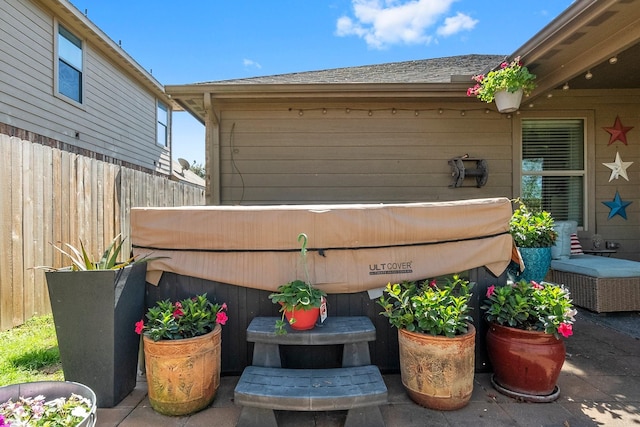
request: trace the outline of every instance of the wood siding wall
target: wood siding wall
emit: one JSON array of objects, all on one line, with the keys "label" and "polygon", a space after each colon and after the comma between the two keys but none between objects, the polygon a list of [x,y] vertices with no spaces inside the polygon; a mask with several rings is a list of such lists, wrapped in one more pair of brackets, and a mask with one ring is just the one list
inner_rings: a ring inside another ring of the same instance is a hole
[{"label": "wood siding wall", "polygon": [[[43,271],[32,268],[39,265],[62,266],[70,264],[49,244],[61,242],[78,246],[81,240],[93,257],[100,255],[112,239],[121,232],[124,237],[130,236],[129,212],[132,207],[204,205],[204,189],[81,156],[0,134],[0,156],[5,166],[0,169],[0,180],[2,187],[0,194],[0,331],[20,324],[32,316],[50,312],[49,300]],[[123,253],[129,253],[131,242],[127,239]]]},{"label": "wood siding wall", "polygon": [[[330,104],[324,103],[302,104],[298,101],[290,104],[273,104],[231,105],[222,107],[220,135],[221,153],[221,204],[318,203],[359,203],[443,201],[484,197],[512,196],[512,159],[511,120],[495,112],[487,114],[484,108],[465,111],[464,121],[460,120],[463,108],[456,106],[438,111],[439,106],[420,103],[356,103]],[[451,188],[451,170],[448,159],[466,154],[488,160],[489,178],[485,188],[476,188],[474,179],[466,179],[464,187]]]},{"label": "wood siding wall", "polygon": [[[102,55],[97,46],[84,42],[84,98],[81,107],[54,93],[54,47],[56,18],[29,0],[9,0],[0,2],[0,84],[2,88],[0,99],[0,122],[33,132],[77,147],[136,164],[146,169],[170,175],[170,149],[156,144],[156,97],[142,86],[122,68]],[[72,23],[59,22],[79,36]]]}]

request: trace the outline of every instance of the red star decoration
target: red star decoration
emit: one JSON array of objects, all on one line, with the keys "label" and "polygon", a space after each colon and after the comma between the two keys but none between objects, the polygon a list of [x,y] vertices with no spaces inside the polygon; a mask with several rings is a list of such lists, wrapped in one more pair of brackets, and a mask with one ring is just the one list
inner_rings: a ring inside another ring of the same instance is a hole
[{"label": "red star decoration", "polygon": [[615,123],[613,127],[603,127],[603,129],[607,131],[611,136],[608,145],[610,145],[618,140],[622,142],[627,145],[626,133],[634,127],[624,127],[618,115],[615,120]]}]

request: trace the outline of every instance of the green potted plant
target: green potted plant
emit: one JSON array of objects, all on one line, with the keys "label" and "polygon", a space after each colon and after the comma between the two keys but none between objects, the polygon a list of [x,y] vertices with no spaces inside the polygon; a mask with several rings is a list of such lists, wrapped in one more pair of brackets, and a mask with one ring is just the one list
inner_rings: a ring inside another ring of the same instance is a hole
[{"label": "green potted plant", "polygon": [[41,266],[35,268],[44,269],[65,380],[88,385],[96,394],[98,407],[113,407],[134,389],[137,381],[137,368],[140,340],[130,326],[144,314],[146,263],[151,258],[145,257],[138,259],[131,257],[123,261],[118,261],[124,241],[119,234],[96,261],[87,253],[82,242],[79,249],[69,244],[55,248],[71,260],[72,265],[61,268]]},{"label": "green potted plant", "polygon": [[502,62],[499,69],[490,71],[485,75],[477,75],[472,78],[477,84],[467,90],[467,96],[475,96],[485,102],[489,103],[495,100],[497,107],[500,112],[507,113],[516,111],[519,107],[523,95],[529,95],[536,86],[534,81],[536,76],[530,73],[527,67],[522,64],[519,56],[510,62]]},{"label": "green potted plant", "polygon": [[406,282],[387,285],[383,296],[378,299],[378,304],[383,307],[382,315],[388,318],[390,324],[398,329],[399,353],[402,382],[410,398],[420,405],[439,410],[448,410],[459,409],[468,403],[473,390],[475,351],[475,331],[470,314],[471,283],[459,276],[455,275],[439,285],[436,280],[420,282]]},{"label": "green potted plant", "polygon": [[530,208],[520,199],[513,200],[518,206],[514,210],[509,225],[511,234],[518,249],[524,265],[524,271],[516,273],[516,280],[532,280],[540,282],[545,278],[551,263],[551,248],[555,242],[558,235],[554,227],[555,223],[553,218],[549,212]]},{"label": "green potted plant", "polygon": [[146,374],[148,386],[148,395],[152,408],[162,414],[176,416],[189,414],[205,408],[213,401],[220,384],[221,350],[221,328],[228,320],[226,303],[218,304],[210,301],[205,293],[194,297],[174,302],[167,300],[159,301],[147,311],[146,318],[135,323],[135,332],[143,335],[143,342]]},{"label": "green potted plant", "polygon": [[491,286],[487,289],[486,300],[481,309],[485,311],[485,318],[489,325],[487,337],[487,349],[494,371],[492,382],[497,390],[509,396],[535,402],[548,402],[557,399],[559,392],[556,382],[565,359],[565,346],[560,336],[566,338],[572,335],[574,318],[577,312],[573,307],[569,291],[562,286],[549,283],[522,280],[505,286]]},{"label": "green potted plant", "polygon": [[277,320],[276,325],[276,333],[281,334],[286,333],[285,326],[288,323],[292,329],[299,330],[308,330],[314,328],[320,313],[320,308],[326,295],[324,291],[316,288],[311,285],[306,261],[307,251],[306,247],[308,238],[305,233],[298,234],[298,240],[301,244],[301,259],[304,270],[306,281],[297,279],[282,285],[277,288],[277,292],[271,293],[269,297],[273,303],[280,304],[281,319]]}]

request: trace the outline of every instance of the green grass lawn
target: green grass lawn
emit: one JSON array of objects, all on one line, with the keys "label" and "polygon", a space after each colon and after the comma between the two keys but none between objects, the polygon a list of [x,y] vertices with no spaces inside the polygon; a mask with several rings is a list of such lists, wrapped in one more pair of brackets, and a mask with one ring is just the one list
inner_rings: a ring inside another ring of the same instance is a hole
[{"label": "green grass lawn", "polygon": [[51,315],[45,316],[33,317],[24,324],[9,330],[0,332],[0,386],[27,382],[40,381],[64,380],[64,376],[62,371],[53,320]]}]

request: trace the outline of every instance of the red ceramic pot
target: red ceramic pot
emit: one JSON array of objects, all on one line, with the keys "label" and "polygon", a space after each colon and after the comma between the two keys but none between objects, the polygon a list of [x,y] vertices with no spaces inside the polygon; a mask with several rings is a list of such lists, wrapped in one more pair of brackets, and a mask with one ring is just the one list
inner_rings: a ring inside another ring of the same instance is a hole
[{"label": "red ceramic pot", "polygon": [[508,390],[526,395],[537,396],[551,396],[556,388],[556,383],[565,359],[565,347],[564,342],[553,335],[542,332],[522,330],[491,323],[487,335],[487,346],[488,354],[494,370],[494,380],[500,386]]},{"label": "red ceramic pot", "polygon": [[[289,323],[292,329],[297,330],[308,330],[313,329],[316,323],[321,309],[317,308],[311,308],[308,310],[285,310],[285,317]],[[290,323],[292,318],[296,319],[294,323]]]}]

